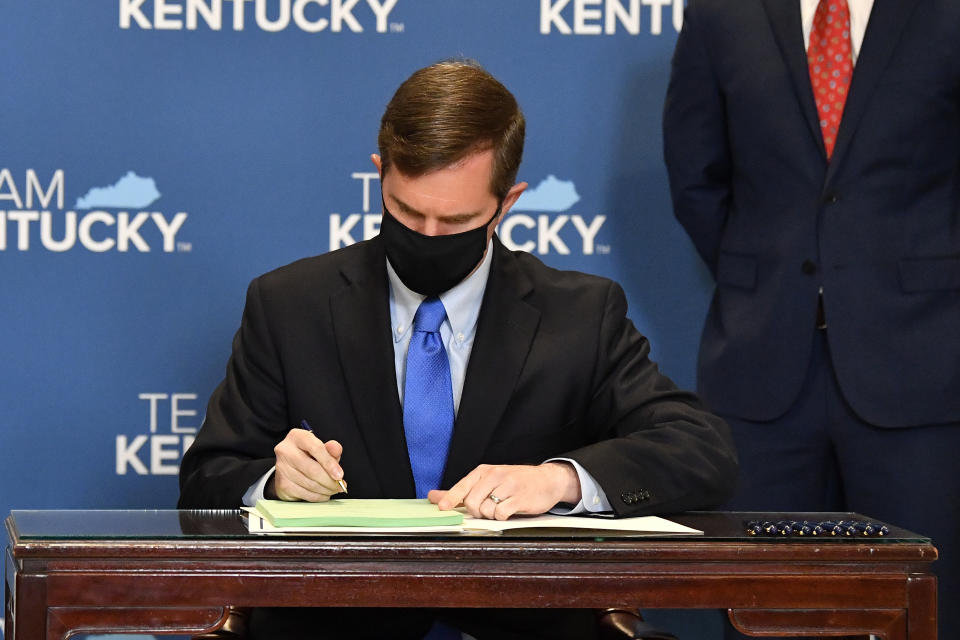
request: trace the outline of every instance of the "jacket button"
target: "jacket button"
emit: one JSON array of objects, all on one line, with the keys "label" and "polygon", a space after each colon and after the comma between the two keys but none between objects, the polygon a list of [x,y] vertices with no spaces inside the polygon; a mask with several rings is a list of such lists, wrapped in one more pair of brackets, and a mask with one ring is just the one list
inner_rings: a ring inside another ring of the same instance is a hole
[{"label": "jacket button", "polygon": [[816,273],[817,269],[816,264],[812,261],[808,259],[803,262],[801,266],[802,272],[807,275],[812,275]]},{"label": "jacket button", "polygon": [[823,200],[824,204],[836,204],[839,200],[839,196],[835,193],[831,193],[826,195]]}]

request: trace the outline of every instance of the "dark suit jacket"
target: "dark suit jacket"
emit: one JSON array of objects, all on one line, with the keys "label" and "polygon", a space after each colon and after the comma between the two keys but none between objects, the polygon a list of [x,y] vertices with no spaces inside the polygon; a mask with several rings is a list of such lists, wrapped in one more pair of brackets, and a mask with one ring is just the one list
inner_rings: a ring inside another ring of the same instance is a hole
[{"label": "dark suit jacket", "polygon": [[[648,358],[648,343],[625,317],[626,303],[621,287],[604,278],[550,269],[529,254],[509,252],[495,239],[493,259],[442,485],[449,487],[480,463],[538,463],[553,455],[575,458],[599,481],[619,516],[666,512],[715,505],[726,498],[734,485],[736,459],[725,423],[704,410],[694,395],[676,389]],[[307,418],[320,439],[336,439],[344,445],[342,462],[352,497],[414,497],[414,485],[404,439],[391,336],[385,256],[379,237],[334,252],[297,262],[255,279],[250,286],[241,327],[236,335],[226,377],[211,397],[204,425],[182,462],[180,507],[237,507],[245,490],[274,464],[273,448],[292,426]]]},{"label": "dark suit jacket", "polygon": [[955,0],[875,0],[855,70],[833,157],[827,163],[808,74],[798,0],[690,0],[675,54],[664,119],[665,151],[676,215],[716,278],[717,285],[702,337],[698,374],[701,396],[717,412],[753,420],[771,420],[786,412],[799,392],[810,357],[819,286],[823,286],[830,352],[842,392],[858,415],[875,425],[893,427],[960,421],[960,3]]}]

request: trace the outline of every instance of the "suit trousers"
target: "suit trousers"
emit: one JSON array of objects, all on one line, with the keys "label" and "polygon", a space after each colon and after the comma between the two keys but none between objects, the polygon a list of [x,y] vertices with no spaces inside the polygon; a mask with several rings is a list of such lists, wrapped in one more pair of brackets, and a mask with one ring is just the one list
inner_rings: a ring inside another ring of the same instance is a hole
[{"label": "suit trousers", "polygon": [[[851,511],[907,529],[931,538],[940,555],[932,567],[938,578],[938,615],[939,639],[960,639],[960,472],[956,467],[960,450],[960,423],[920,426],[896,429],[878,428],[861,420],[845,400],[831,364],[828,329],[816,332],[808,373],[798,399],[786,414],[770,422],[754,422],[724,415],[731,428],[740,456],[740,486],[734,498],[722,507],[727,510],[762,511]],[[727,638],[745,637],[728,627]]]},{"label": "suit trousers", "polygon": [[477,640],[597,640],[597,624],[593,609],[408,609],[388,608],[274,608],[255,608],[250,617],[249,637],[255,640],[421,640],[436,620],[467,633]]}]

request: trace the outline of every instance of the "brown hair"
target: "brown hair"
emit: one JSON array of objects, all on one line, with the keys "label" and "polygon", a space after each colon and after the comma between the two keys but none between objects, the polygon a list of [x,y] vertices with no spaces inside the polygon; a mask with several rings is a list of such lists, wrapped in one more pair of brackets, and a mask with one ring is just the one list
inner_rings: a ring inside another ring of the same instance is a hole
[{"label": "brown hair", "polygon": [[391,166],[407,176],[417,177],[451,165],[474,153],[490,149],[495,151],[491,190],[501,201],[514,184],[522,156],[525,127],[524,117],[514,96],[497,80],[476,62],[469,60],[446,60],[416,71],[397,90],[387,106],[381,121],[378,143],[384,174]]}]

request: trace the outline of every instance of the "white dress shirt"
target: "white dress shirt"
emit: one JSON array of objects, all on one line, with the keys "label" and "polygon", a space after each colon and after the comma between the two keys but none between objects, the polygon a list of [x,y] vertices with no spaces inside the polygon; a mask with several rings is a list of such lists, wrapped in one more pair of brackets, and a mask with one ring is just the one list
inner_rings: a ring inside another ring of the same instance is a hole
[{"label": "white dress shirt", "polygon": [[[458,412],[468,363],[476,333],[478,319],[492,260],[492,241],[489,241],[484,259],[476,270],[464,280],[439,296],[447,313],[447,319],[441,324],[440,333],[449,359],[455,413]],[[388,261],[387,266],[390,289],[390,304],[391,324],[394,341],[395,363],[399,397],[402,405],[403,399],[407,351],[412,333],[411,327],[415,313],[425,296],[411,290],[403,284]],[[550,513],[566,515],[588,512],[612,511],[609,501],[597,482],[581,465],[571,459],[558,458],[547,461],[564,461],[570,463],[576,471],[580,482],[582,499],[570,509],[552,509]]]}]

